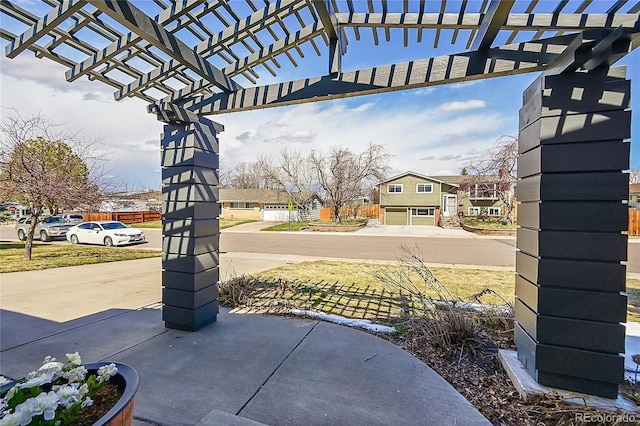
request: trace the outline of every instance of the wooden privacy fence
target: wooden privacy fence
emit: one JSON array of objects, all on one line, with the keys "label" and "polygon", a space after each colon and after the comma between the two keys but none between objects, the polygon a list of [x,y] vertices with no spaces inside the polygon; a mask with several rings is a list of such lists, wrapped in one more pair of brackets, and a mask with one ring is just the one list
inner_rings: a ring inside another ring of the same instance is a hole
[{"label": "wooden privacy fence", "polygon": [[633,208],[629,208],[629,214],[628,235],[632,236],[636,236],[640,235],[640,209]]},{"label": "wooden privacy fence", "polygon": [[[361,218],[375,219],[379,218],[379,204],[368,204],[370,205],[350,206],[345,206],[341,208],[340,213],[342,218],[356,217]],[[330,220],[334,219],[333,210],[332,208],[322,208],[320,212],[320,220]]]},{"label": "wooden privacy fence", "polygon": [[139,211],[137,212],[83,212],[77,213],[83,215],[85,221],[114,220],[120,221],[126,224],[146,222],[160,220],[162,217],[160,213],[151,211]]}]

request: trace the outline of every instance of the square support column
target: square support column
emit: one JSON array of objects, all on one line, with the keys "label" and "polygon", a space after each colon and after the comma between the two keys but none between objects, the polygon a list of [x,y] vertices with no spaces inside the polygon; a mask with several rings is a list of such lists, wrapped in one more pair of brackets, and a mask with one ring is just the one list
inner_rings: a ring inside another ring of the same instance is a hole
[{"label": "square support column", "polygon": [[219,262],[219,209],[218,170],[219,166],[218,143],[216,136],[216,123],[206,119],[190,117],[191,121],[175,121],[165,125],[161,143],[163,214],[163,258],[162,262],[163,306],[163,319],[167,328],[195,331],[216,321],[219,308],[218,300]]},{"label": "square support column", "polygon": [[627,244],[628,208],[624,202],[628,197],[628,175],[622,171],[629,169],[629,143],[631,122],[630,101],[630,82],[625,79],[626,68],[621,67],[540,77],[525,91],[520,117],[518,175],[518,224],[516,266],[515,339],[519,359],[532,377],[540,384],[615,399],[624,377],[625,328],[621,323],[626,320],[626,274]]}]

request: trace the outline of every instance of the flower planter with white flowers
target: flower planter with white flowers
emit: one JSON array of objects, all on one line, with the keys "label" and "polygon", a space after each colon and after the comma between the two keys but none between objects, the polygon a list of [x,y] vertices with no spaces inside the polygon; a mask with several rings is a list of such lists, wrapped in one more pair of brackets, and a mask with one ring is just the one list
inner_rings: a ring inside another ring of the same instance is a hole
[{"label": "flower planter with white flowers", "polygon": [[73,425],[131,425],[133,420],[133,410],[134,398],[139,382],[139,376],[134,369],[124,364],[105,362],[83,365],[77,352],[73,354],[67,354],[68,363],[57,362],[54,358],[46,357],[42,366],[36,371],[30,373],[23,379],[0,386],[0,425],[52,425],[56,426]]}]

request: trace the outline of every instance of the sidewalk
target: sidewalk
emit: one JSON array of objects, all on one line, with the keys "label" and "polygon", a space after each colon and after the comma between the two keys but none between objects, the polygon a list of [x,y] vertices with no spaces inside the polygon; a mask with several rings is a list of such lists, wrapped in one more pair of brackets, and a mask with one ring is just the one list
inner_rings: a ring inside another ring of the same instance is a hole
[{"label": "sidewalk", "polygon": [[[1,275],[0,347],[1,351],[0,374],[14,378],[21,377],[37,366],[45,355],[64,357],[64,353],[79,351],[85,363],[109,360],[130,364],[142,377],[134,411],[135,425],[254,425],[258,423],[273,425],[408,425],[489,424],[479,412],[454,389],[422,362],[386,341],[357,330],[318,321],[236,313],[222,308],[217,322],[194,333],[165,329],[161,318],[160,293],[160,259],[156,258]],[[221,276],[235,268],[237,273],[249,273],[286,263],[288,259],[256,258],[222,255]]]},{"label": "sidewalk", "polygon": [[[435,226],[414,226],[387,225],[383,226],[366,226],[354,232],[323,232],[320,234],[344,234],[362,236],[391,236],[400,237],[404,236],[419,237],[465,238],[475,238],[482,237],[460,229],[446,229]],[[223,230],[222,232],[239,233],[248,233],[259,232],[264,228],[275,225],[271,222],[258,221],[237,225]],[[280,233],[289,233],[289,231],[277,231]],[[298,230],[290,233],[301,234]],[[308,232],[311,234],[318,234],[315,232]]]}]

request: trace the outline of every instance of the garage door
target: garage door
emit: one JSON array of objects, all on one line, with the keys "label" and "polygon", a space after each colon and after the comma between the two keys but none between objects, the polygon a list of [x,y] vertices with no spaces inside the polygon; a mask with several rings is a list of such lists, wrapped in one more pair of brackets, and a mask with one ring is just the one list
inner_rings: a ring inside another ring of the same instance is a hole
[{"label": "garage door", "polygon": [[294,221],[298,221],[298,214],[297,210],[292,211],[290,216],[288,209],[273,209],[269,210],[263,210],[262,213],[261,220],[266,221],[286,222],[290,220]]},{"label": "garage door", "polygon": [[408,225],[407,218],[407,208],[385,208],[385,225]]}]

